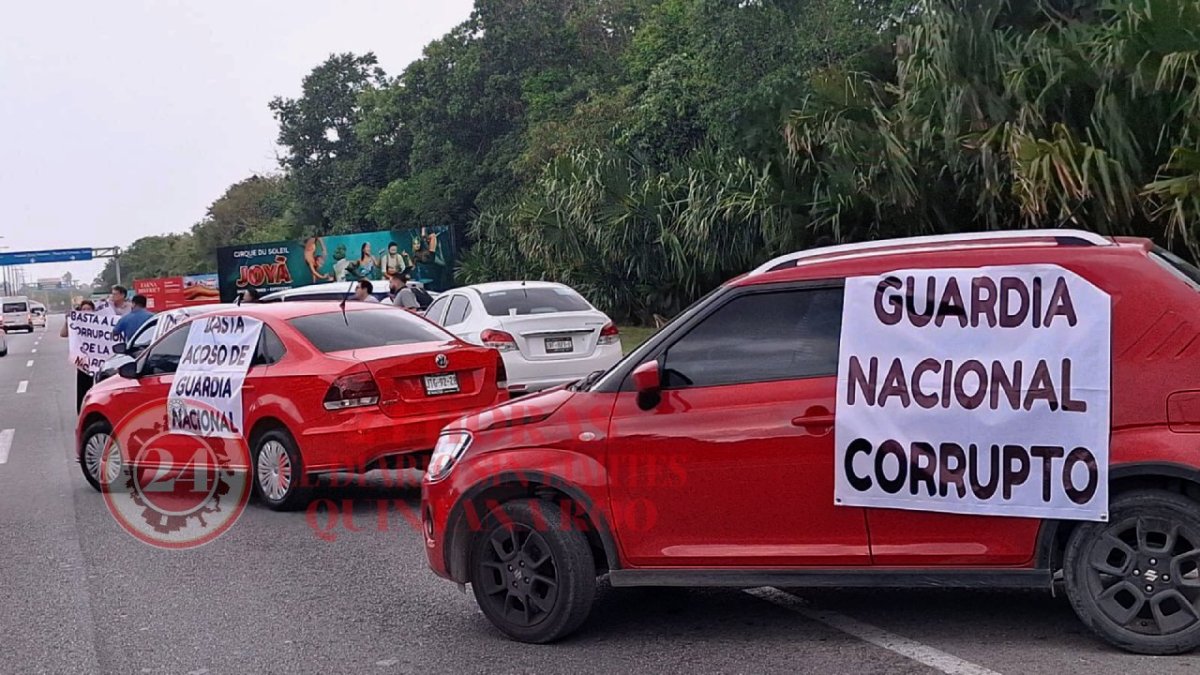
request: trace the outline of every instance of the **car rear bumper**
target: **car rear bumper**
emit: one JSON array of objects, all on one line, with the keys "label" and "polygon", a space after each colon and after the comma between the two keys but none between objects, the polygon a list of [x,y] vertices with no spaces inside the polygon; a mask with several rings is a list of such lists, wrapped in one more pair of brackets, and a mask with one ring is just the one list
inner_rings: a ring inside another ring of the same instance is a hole
[{"label": "car rear bumper", "polygon": [[607,370],[622,358],[622,347],[618,344],[597,346],[592,354],[584,358],[534,361],[526,359],[522,354],[515,352],[502,353],[508,376],[509,391],[515,393],[523,393],[539,391],[584,378],[591,373],[598,370]]},{"label": "car rear bumper", "polygon": [[352,410],[329,416],[334,422],[305,428],[299,431],[297,438],[307,473],[365,472],[398,456],[431,453],[441,429],[470,411],[457,410],[411,418],[395,418],[373,409],[356,411]]}]

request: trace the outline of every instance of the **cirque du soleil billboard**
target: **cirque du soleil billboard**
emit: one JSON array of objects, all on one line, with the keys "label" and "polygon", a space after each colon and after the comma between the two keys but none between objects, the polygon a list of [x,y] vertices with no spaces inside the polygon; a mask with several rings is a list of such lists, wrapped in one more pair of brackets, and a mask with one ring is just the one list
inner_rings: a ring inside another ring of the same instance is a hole
[{"label": "cirque du soleil billboard", "polygon": [[450,228],[442,226],[342,235],[320,236],[297,240],[218,248],[218,273],[221,299],[229,303],[245,288],[254,288],[262,294],[313,284],[336,282],[352,282],[360,279],[381,280],[406,271],[413,280],[421,282],[429,291],[447,290],[453,283],[454,252]]}]

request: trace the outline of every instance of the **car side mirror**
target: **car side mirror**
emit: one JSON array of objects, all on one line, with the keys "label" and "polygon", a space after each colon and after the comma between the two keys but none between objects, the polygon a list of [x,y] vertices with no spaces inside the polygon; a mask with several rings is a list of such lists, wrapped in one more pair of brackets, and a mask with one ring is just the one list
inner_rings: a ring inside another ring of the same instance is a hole
[{"label": "car side mirror", "polygon": [[644,410],[649,410],[657,406],[661,399],[661,367],[659,361],[655,360],[639,365],[632,373],[632,378],[636,393],[639,407]]},{"label": "car side mirror", "polygon": [[120,365],[117,372],[119,376],[125,379],[138,379],[140,376],[138,362],[134,361],[131,361]]},{"label": "car side mirror", "polygon": [[127,354],[127,348],[126,344],[122,342],[118,342],[112,346],[112,352],[115,354]]}]

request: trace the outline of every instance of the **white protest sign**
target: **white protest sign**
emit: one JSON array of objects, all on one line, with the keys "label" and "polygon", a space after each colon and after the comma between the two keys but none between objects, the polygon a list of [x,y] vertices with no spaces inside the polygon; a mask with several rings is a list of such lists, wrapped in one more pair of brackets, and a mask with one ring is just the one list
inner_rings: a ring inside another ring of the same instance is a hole
[{"label": "white protest sign", "polygon": [[835,435],[836,453],[835,500],[836,504],[982,515],[1038,517],[1103,521],[1107,519],[1110,416],[1111,302],[1109,295],[1075,273],[1052,264],[968,269],[906,270],[846,280],[839,362]]},{"label": "white protest sign", "polygon": [[172,433],[213,438],[239,438],[243,436],[242,429],[243,417],[242,388],[253,359],[262,327],[261,320],[238,316],[215,316],[195,320],[190,324],[187,342],[172,383],[168,399],[169,425]]},{"label": "white protest sign", "polygon": [[156,340],[160,338],[176,326],[185,321],[192,316],[202,313],[202,310],[190,308],[177,308],[172,310],[166,311],[158,314],[158,320],[155,327],[155,334],[153,339]]},{"label": "white protest sign", "polygon": [[74,367],[92,374],[96,373],[113,354],[112,347],[120,341],[114,334],[113,330],[120,317],[110,310],[93,312],[73,311],[68,315],[69,356]]}]

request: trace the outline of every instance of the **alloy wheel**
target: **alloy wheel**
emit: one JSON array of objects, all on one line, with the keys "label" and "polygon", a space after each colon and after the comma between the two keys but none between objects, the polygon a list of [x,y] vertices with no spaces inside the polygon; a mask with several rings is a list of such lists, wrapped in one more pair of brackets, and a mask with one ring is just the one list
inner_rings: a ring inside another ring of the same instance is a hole
[{"label": "alloy wheel", "polygon": [[517,626],[527,627],[537,625],[553,610],[558,597],[559,579],[557,567],[551,549],[542,535],[527,525],[514,523],[498,527],[491,532],[479,563],[481,567],[481,588],[484,599],[508,621]]},{"label": "alloy wheel", "polygon": [[1200,534],[1169,520],[1144,516],[1124,520],[1105,529],[1097,541],[1093,542],[1087,555],[1088,566],[1087,585],[1101,611],[1112,621],[1127,630],[1146,636],[1169,636],[1188,629],[1200,622]]}]

